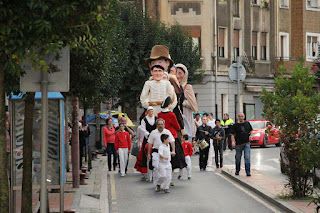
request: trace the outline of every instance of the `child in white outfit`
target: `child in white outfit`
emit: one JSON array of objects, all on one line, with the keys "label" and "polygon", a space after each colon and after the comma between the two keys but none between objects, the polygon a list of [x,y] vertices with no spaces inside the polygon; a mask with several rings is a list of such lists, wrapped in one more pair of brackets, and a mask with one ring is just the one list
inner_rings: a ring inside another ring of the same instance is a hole
[{"label": "child in white outfit", "polygon": [[158,171],[157,170],[158,176],[157,183],[157,187],[156,191],[159,192],[162,188],[165,193],[169,193],[169,187],[171,180],[172,169],[170,161],[171,161],[171,155],[169,143],[169,135],[166,134],[162,134],[161,137],[162,144],[159,146],[158,153],[160,157]]}]

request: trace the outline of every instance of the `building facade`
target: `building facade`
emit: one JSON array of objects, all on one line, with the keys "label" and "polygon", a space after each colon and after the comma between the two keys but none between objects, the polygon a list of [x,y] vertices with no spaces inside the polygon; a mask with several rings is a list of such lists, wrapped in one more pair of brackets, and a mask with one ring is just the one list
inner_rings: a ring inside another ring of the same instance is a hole
[{"label": "building facade", "polygon": [[[218,118],[222,118],[223,113],[229,113],[232,119],[236,118],[237,94],[237,84],[228,78],[228,68],[239,56],[246,69],[247,78],[241,83],[240,110],[246,113],[248,119],[261,119],[263,106],[260,97],[263,87],[273,92],[274,78],[280,65],[285,66],[290,74],[298,58],[303,56],[307,61],[306,65],[312,67],[319,54],[320,34],[320,0],[279,0],[275,1],[263,0],[215,0],[211,1],[205,0],[144,0],[145,7],[152,18],[157,18],[168,25],[178,23],[189,32],[195,43],[199,45],[202,55],[203,64],[202,68],[205,72],[205,76],[200,84],[193,85],[197,98],[200,111],[213,112]],[[311,74],[315,72],[310,69]],[[184,63],[179,61],[175,63]],[[214,65],[217,60],[217,66]]]}]

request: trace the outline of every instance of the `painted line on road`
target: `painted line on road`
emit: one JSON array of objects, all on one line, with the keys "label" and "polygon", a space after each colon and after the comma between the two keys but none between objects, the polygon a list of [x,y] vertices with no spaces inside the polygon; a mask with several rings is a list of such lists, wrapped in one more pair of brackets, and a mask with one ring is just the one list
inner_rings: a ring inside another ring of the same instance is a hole
[{"label": "painted line on road", "polygon": [[117,198],[116,194],[115,181],[114,174],[110,174],[110,178],[111,192],[111,196],[112,200],[116,200]]},{"label": "painted line on road", "polygon": [[219,173],[216,173],[216,174],[224,179],[233,185],[237,188],[244,192],[257,201],[272,211],[276,213],[281,213],[281,211],[280,211],[271,205],[267,203],[263,200],[249,191],[245,189],[246,188],[240,186],[240,185],[226,177]]}]

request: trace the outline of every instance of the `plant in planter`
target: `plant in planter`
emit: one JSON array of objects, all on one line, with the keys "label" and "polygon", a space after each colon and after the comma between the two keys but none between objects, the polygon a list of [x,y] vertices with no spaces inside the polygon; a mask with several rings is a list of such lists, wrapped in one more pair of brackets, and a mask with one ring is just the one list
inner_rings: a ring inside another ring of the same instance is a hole
[{"label": "plant in planter", "polygon": [[261,6],[264,8],[269,8],[269,2],[265,0],[262,0],[261,2]]}]

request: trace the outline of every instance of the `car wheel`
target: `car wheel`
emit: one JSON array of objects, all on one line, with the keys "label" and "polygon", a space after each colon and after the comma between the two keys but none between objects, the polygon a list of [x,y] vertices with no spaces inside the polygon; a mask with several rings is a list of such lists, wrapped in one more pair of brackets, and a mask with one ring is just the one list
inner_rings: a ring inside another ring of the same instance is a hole
[{"label": "car wheel", "polygon": [[263,148],[267,146],[268,142],[268,137],[269,136],[265,135],[263,140],[263,144],[259,147],[261,147]]}]

